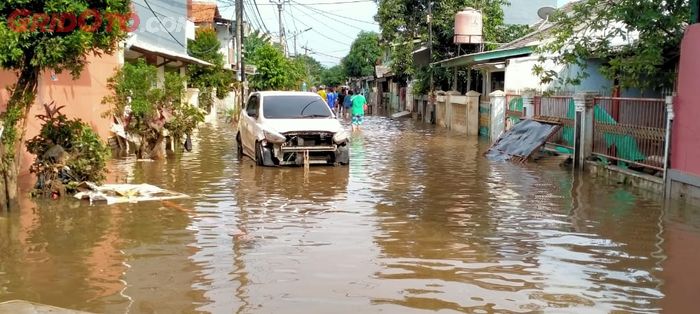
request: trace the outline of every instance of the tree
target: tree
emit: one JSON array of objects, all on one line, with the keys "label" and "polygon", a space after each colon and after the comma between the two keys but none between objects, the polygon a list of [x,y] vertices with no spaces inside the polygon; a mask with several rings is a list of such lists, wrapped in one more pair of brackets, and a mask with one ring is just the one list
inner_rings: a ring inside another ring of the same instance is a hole
[{"label": "tree", "polygon": [[[424,43],[428,42],[428,1],[418,0],[379,0],[378,14],[374,17],[380,23],[382,44],[390,50],[391,68],[395,75],[404,80],[414,75],[425,78],[430,76],[417,73],[413,66],[412,52],[417,48],[415,41]],[[433,18],[432,23],[433,35],[431,63],[437,61],[456,56],[458,52],[458,45],[453,43],[454,31],[454,18],[456,13],[466,7],[470,7],[481,10],[483,14],[483,35],[487,50],[494,49],[499,45],[495,43],[504,43],[510,40],[507,30],[513,28],[503,25],[503,12],[501,7],[508,4],[508,0],[458,0],[456,1],[434,1],[432,9]],[[444,86],[448,85],[449,75],[444,69],[433,69],[435,84]],[[476,52],[477,46],[466,47],[462,46],[461,54]],[[426,82],[421,83],[427,87]]]},{"label": "tree", "polygon": [[253,89],[260,90],[268,90],[295,89],[303,76],[303,68],[299,62],[292,62],[286,58],[281,50],[268,43],[265,43],[255,49],[253,53],[248,55],[249,61],[257,67],[257,74],[250,79],[250,85]]},{"label": "tree", "polygon": [[347,76],[352,77],[362,77],[374,75],[376,61],[381,57],[382,50],[379,44],[379,34],[372,32],[363,32],[365,31],[359,33],[352,45],[348,54],[342,61]]},{"label": "tree", "polygon": [[[0,143],[0,211],[15,208],[17,195],[17,178],[21,149],[21,140],[24,136],[30,108],[35,99],[39,75],[43,70],[53,70],[57,72],[68,71],[76,78],[81,72],[89,54],[114,53],[117,43],[126,36],[126,18],[130,13],[130,0],[97,1],[77,0],[5,0],[0,3],[0,68],[16,71],[18,75],[17,83],[11,88],[11,94],[5,111],[0,116],[4,129]],[[81,17],[82,25],[78,27],[57,21],[62,17]]]},{"label": "tree", "polygon": [[204,118],[203,111],[184,102],[185,90],[185,78],[176,73],[165,73],[165,77],[162,87],[155,87],[158,81],[157,68],[147,64],[142,58],[135,63],[127,63],[108,81],[108,88],[112,91],[111,95],[106,96],[102,102],[111,106],[111,114],[117,117],[125,117],[125,131],[137,138],[136,154],[138,158],[162,159],[162,155],[165,130],[178,142],[183,136],[191,133]]},{"label": "tree", "polygon": [[[586,67],[587,60],[594,59],[605,60],[600,70],[603,75],[623,88],[647,88],[658,89],[670,86],[675,78],[675,63],[686,24],[690,15],[690,7],[687,0],[651,0],[643,1],[621,0],[612,1],[604,0],[585,0],[573,4],[566,9],[556,12],[549,18],[554,25],[546,34],[548,41],[537,50],[541,54],[540,63],[533,69],[543,83],[557,82],[562,85],[570,84],[577,85],[588,75]],[[543,65],[548,61],[558,65],[578,67],[577,73],[573,76],[565,77]]]},{"label": "tree", "polygon": [[296,60],[303,64],[306,71],[304,79],[310,86],[315,86],[320,84],[322,72],[325,70],[322,64],[312,57],[307,55],[300,55],[295,57],[295,61]]},{"label": "tree", "polygon": [[191,65],[188,68],[188,74],[191,84],[200,90],[199,98],[200,106],[208,112],[210,111],[214,100],[212,94],[214,89],[216,89],[216,95],[219,99],[223,99],[226,95],[234,81],[233,72],[224,69],[224,55],[220,53],[221,44],[217,36],[216,31],[212,28],[201,28],[197,30],[195,40],[190,40],[188,44],[188,51],[191,56],[198,58],[213,64],[213,66]]},{"label": "tree", "polygon": [[328,86],[338,86],[344,84],[346,81],[347,76],[346,75],[344,69],[342,65],[336,65],[323,71],[321,77],[321,83]]}]

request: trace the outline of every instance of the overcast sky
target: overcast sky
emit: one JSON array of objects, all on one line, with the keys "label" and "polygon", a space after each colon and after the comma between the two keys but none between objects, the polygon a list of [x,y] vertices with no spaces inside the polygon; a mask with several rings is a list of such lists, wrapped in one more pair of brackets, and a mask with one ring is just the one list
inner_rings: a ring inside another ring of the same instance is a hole
[{"label": "overcast sky", "polygon": [[[332,66],[338,63],[342,57],[346,55],[352,42],[361,30],[379,32],[378,24],[373,19],[378,7],[373,0],[289,0],[283,5],[282,20],[287,35],[289,52],[293,55],[294,49],[293,34],[312,27],[312,29],[297,36],[297,49],[300,54],[304,53],[303,46],[308,46],[310,55],[326,66]],[[245,0],[246,16],[245,20],[252,24],[254,28],[266,28],[275,35],[279,34],[278,12],[277,7],[268,0]],[[233,0],[218,0],[221,13],[224,17],[234,17],[232,6]],[[570,0],[558,0],[560,6]],[[259,13],[255,10],[253,2],[257,2]]]}]

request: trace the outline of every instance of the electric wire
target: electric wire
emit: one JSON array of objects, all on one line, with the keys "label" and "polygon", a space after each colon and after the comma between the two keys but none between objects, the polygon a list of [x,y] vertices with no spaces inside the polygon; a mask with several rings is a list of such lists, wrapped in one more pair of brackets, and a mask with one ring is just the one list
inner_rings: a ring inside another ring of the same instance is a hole
[{"label": "electric wire", "polygon": [[260,12],[257,2],[257,0],[253,0],[253,4],[257,13],[257,14],[260,18],[261,23],[262,23],[263,28],[267,34],[268,32],[269,34],[269,30],[264,22],[264,20]]},{"label": "electric wire", "polygon": [[331,18],[330,16],[334,16],[340,18],[349,20],[368,24],[376,26],[378,25],[378,23],[373,21],[367,21],[353,18],[344,16],[338,14],[323,10],[315,8],[312,6],[302,3],[300,3],[296,1],[291,1],[295,4],[323,15],[328,15],[327,18],[332,19],[341,23],[345,24],[345,25],[357,28],[356,26],[346,23],[346,22]]},{"label": "electric wire", "polygon": [[[348,1],[325,2],[307,3],[305,4],[309,5],[329,5],[348,4],[361,3],[376,2],[373,0],[350,0]],[[266,3],[259,4],[261,5],[276,5],[278,4],[270,3],[271,4]]]},{"label": "electric wire", "polygon": [[315,18],[309,14],[308,14],[304,11],[299,10],[302,14],[308,17],[312,20],[314,20],[319,23],[336,33],[337,33],[351,40],[353,40],[355,39],[343,33],[344,32],[339,31],[335,28]]},{"label": "electric wire", "polygon": [[261,17],[259,17],[256,10],[256,6],[254,6],[251,2],[247,0],[243,0],[244,4],[244,7],[248,9],[250,11],[249,16],[252,15],[254,20],[256,21],[257,29],[260,30],[266,29],[266,27],[263,27],[264,23]]},{"label": "electric wire", "polygon": [[[310,30],[325,38],[329,40],[342,45],[349,46],[352,44],[347,42],[342,42],[334,38],[328,36],[322,32],[319,31],[313,28]],[[307,28],[310,28],[310,26],[303,22],[299,19],[296,19],[301,25]]]}]

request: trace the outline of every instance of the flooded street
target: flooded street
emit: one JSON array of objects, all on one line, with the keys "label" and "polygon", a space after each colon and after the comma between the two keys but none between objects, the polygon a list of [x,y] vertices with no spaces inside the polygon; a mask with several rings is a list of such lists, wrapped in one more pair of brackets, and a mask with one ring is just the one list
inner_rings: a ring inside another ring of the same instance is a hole
[{"label": "flooded street", "polygon": [[[414,122],[369,117],[361,134],[353,136],[349,167],[282,168],[257,168],[250,159],[237,160],[232,128],[202,128],[190,154],[160,162],[115,161],[114,171],[124,171],[121,182],[148,183],[190,195],[190,199],[147,203],[91,206],[71,200],[36,204],[26,199],[22,212],[0,217],[0,301],[22,299],[66,308],[109,313],[408,313],[425,311],[491,313],[555,312],[560,313],[660,312],[691,313],[700,280],[700,208],[663,203],[660,198],[584,176],[576,179],[553,160],[521,166],[485,160],[482,155],[489,144]],[[691,278],[696,286],[684,285]]]}]

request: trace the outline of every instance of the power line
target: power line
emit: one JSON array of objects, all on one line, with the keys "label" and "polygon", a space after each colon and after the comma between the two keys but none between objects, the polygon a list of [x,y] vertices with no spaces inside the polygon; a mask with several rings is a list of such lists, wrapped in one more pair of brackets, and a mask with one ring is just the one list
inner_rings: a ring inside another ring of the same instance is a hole
[{"label": "power line", "polygon": [[258,19],[250,18],[250,17],[249,13],[250,9],[247,5],[248,3],[246,2],[249,2],[245,0],[241,2],[243,3],[242,4],[244,19],[250,22],[251,27],[258,29],[262,29],[261,28],[257,20]]},{"label": "power line", "polygon": [[150,4],[149,4],[147,0],[143,0],[149,10],[151,11],[163,28],[170,36],[173,40],[174,40],[181,46],[185,48],[187,47],[187,46],[179,41],[168,29],[163,23],[159,16],[158,15],[152,8]]},{"label": "power line", "polygon": [[[369,2],[373,3],[376,1],[372,0],[350,0],[348,1],[326,2],[307,3],[306,5],[333,5],[344,4],[363,3],[369,3]],[[259,5],[276,5],[274,4],[270,4],[263,3]]]},{"label": "power line", "polygon": [[[312,29],[312,31],[329,40],[337,43],[343,45],[349,46],[352,45],[346,42],[342,42],[338,40],[328,36],[325,34],[315,29]],[[296,19],[299,23],[305,27],[311,27],[300,20]]]},{"label": "power line", "polygon": [[339,34],[351,40],[353,40],[355,39],[343,33],[345,32],[339,31],[333,27],[317,19],[303,11],[300,10],[301,13],[313,20],[315,20],[323,25],[329,29],[334,31],[334,32]]},{"label": "power line", "polygon": [[253,0],[253,3],[257,13],[260,18],[261,21],[264,28],[265,32],[269,33],[269,30],[265,24],[261,14],[256,0]]},{"label": "power line", "polygon": [[[298,5],[321,14],[326,14],[331,16],[335,16],[340,18],[354,21],[368,24],[377,26],[379,24],[376,22],[372,22],[353,18],[344,16],[334,13],[319,9],[313,7],[309,5],[297,2],[292,0],[292,2],[293,2]],[[348,24],[346,22],[331,18],[327,16],[329,18],[341,23],[345,24],[345,25],[357,28],[356,26]]]},{"label": "power line", "polygon": [[334,58],[340,60],[344,59],[343,58],[317,51],[316,51],[305,46],[301,48],[307,50],[310,52],[310,53],[324,56]]},{"label": "power line", "polygon": [[288,11],[292,20],[293,26],[296,33],[297,31],[298,33],[299,29],[296,24],[296,20],[294,18],[291,7],[291,3],[287,2],[287,3],[290,7],[290,9]]}]

